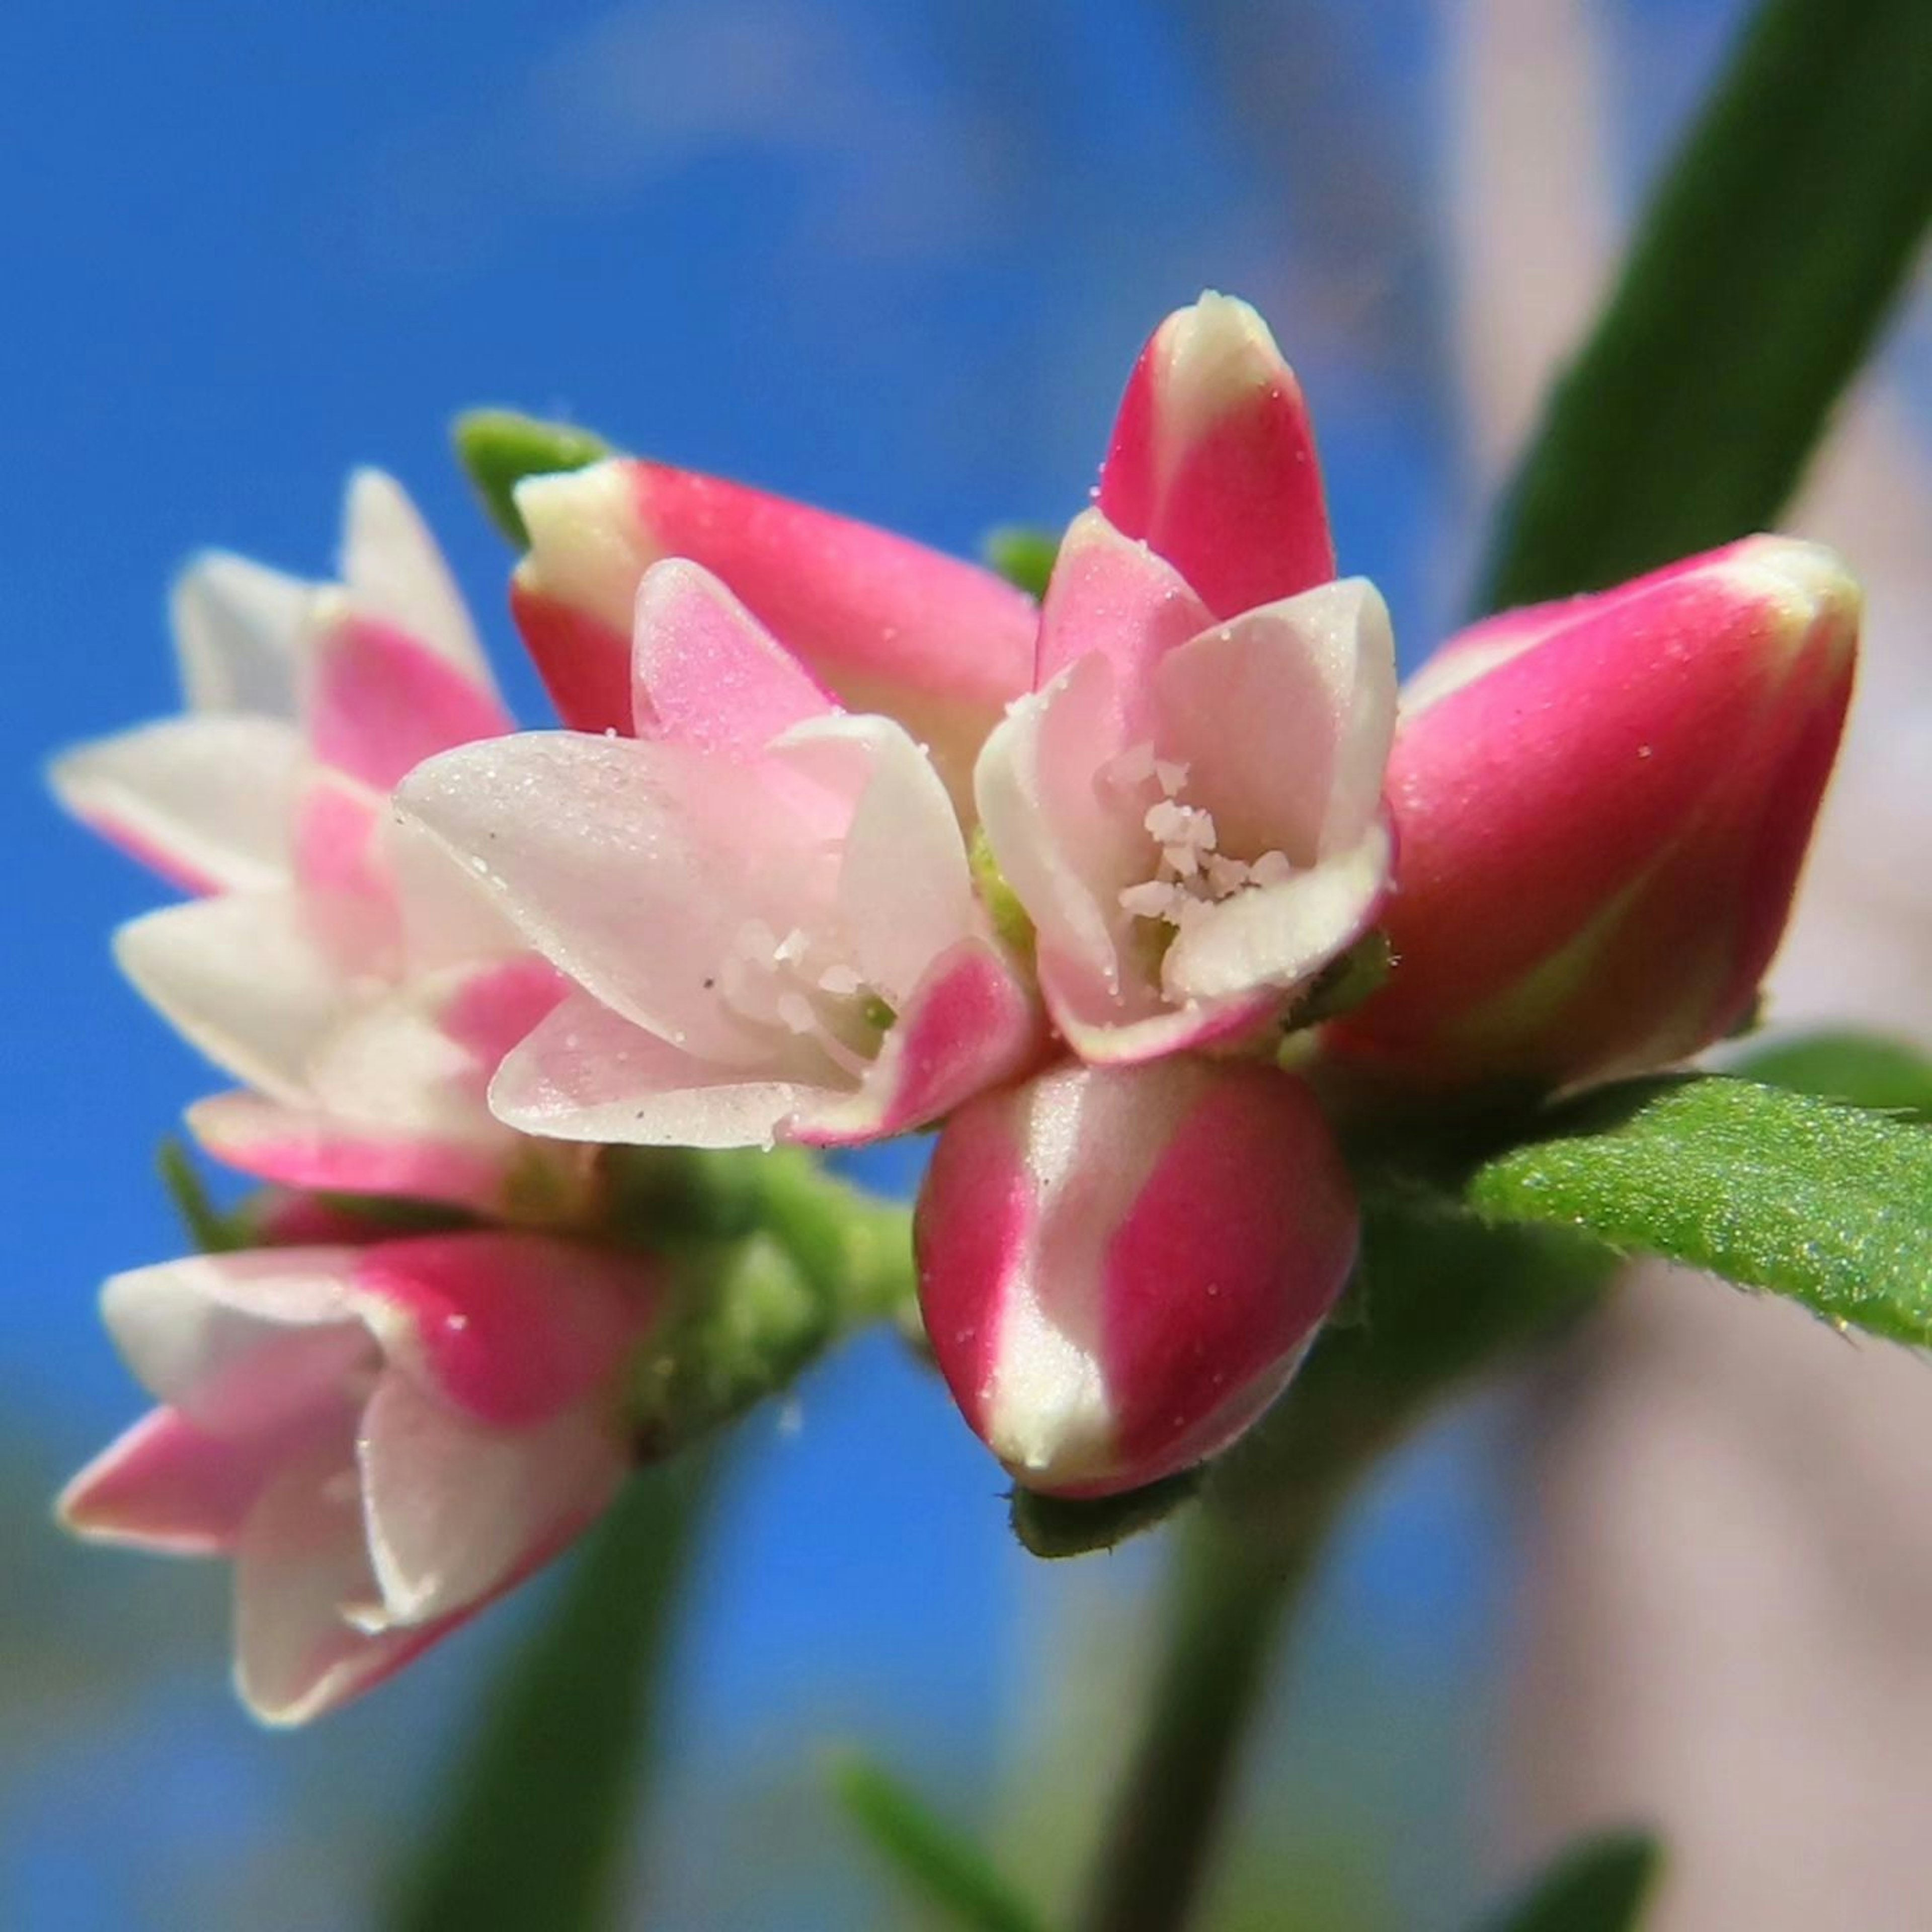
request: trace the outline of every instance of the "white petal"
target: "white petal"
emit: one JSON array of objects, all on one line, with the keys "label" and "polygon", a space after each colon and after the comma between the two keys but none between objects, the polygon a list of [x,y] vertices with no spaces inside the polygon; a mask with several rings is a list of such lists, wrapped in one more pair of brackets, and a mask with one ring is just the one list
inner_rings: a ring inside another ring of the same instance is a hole
[{"label": "white petal", "polygon": [[508,1581],[526,1562],[540,1558],[603,1508],[621,1480],[624,1464],[620,1446],[587,1408],[572,1408],[534,1429],[494,1430],[469,1421],[434,1402],[400,1373],[392,1371],[384,1376],[362,1416],[358,1451],[369,1552],[387,1620],[410,1624],[458,1612]]},{"label": "white petal", "polygon": [[1391,853],[1387,828],[1376,820],[1354,849],[1279,885],[1242,892],[1205,910],[1180,931],[1162,962],[1164,983],[1171,998],[1204,1000],[1234,997],[1258,987],[1293,988],[1334,959],[1366,930],[1387,886]]},{"label": "white petal", "polygon": [[215,551],[200,556],[177,579],[171,597],[171,614],[184,694],[193,712],[249,714],[292,722],[297,716],[300,653],[309,607],[316,586],[237,556]]},{"label": "white petal", "polygon": [[275,1099],[298,1102],[308,1095],[310,1064],[322,1043],[356,1009],[355,990],[311,934],[299,902],[292,896],[234,895],[164,909],[123,926],[114,935],[115,958],[136,988],[188,1040],[234,1077]]},{"label": "white petal", "polygon": [[232,1437],[256,1434],[343,1405],[348,1378],[358,1364],[375,1358],[375,1344],[356,1316],[346,1288],[356,1258],[353,1250],[320,1247],[196,1256],[122,1274],[107,1282],[100,1298],[104,1322],[128,1364],[150,1392],[212,1433]]},{"label": "white petal", "polygon": [[704,1058],[757,1064],[770,1050],[730,1017],[714,983],[748,921],[761,920],[775,931],[818,928],[824,915],[811,902],[824,888],[809,862],[822,828],[770,792],[748,768],[671,746],[555,732],[524,734],[448,753],[421,766],[398,790],[397,807],[465,863],[532,947],[623,1017]]},{"label": "white petal", "polygon": [[1211,628],[1166,656],[1156,673],[1161,752],[1189,764],[1188,801],[1213,813],[1224,850],[1250,857],[1279,849],[1300,866],[1355,843],[1378,807],[1392,738],[1396,699],[1394,648],[1386,608],[1371,584],[1353,580],[1324,585]]},{"label": "white petal", "polygon": [[862,979],[896,1007],[904,1004],[935,960],[974,932],[974,901],[965,848],[950,797],[930,761],[902,727],[882,717],[833,716],[796,726],[772,744],[774,760],[796,760],[802,770],[824,771],[826,754],[845,770],[856,800],[840,855],[838,921]]},{"label": "white petal", "polygon": [[521,1132],[569,1141],[713,1148],[770,1145],[782,1124],[801,1107],[832,1097],[829,1090],[792,1080],[748,1075],[745,1069],[704,1061],[639,1028],[584,994],[573,994],[504,1060],[490,1089],[490,1104],[498,1119]]},{"label": "white petal", "polygon": [[293,727],[271,718],[231,715],[170,718],[78,747],[57,760],[49,772],[52,788],[66,808],[167,875],[202,890],[265,891],[289,882],[292,832],[304,760],[301,738]]},{"label": "white petal", "polygon": [[373,1600],[376,1592],[357,1500],[352,1449],[346,1426],[340,1441],[281,1468],[256,1504],[239,1538],[235,1570],[236,1678],[238,1691],[248,1707],[266,1722],[279,1725],[302,1723],[349,1696],[385,1671],[412,1639],[408,1632],[370,1637],[346,1621],[348,1607]]},{"label": "white petal", "polygon": [[344,583],[358,607],[390,622],[424,644],[484,690],[494,692],[494,686],[474,627],[441,552],[408,496],[394,479],[374,469],[362,469],[352,476],[346,502],[342,571]]}]

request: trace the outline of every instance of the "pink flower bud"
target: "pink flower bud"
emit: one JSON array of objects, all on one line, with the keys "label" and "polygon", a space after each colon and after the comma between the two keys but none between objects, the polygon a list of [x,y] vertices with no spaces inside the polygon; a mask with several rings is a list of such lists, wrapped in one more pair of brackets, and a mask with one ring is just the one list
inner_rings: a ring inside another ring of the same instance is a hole
[{"label": "pink flower bud", "polygon": [[562,1549],[604,1509],[628,1466],[618,1403],[626,1364],[655,1308],[658,1285],[648,1264],[534,1235],[481,1233],[334,1246],[274,1249],[192,1258],[115,1276],[103,1292],[104,1316],[129,1364],[162,1403],[80,1473],[61,1498],[62,1516],[79,1534],[158,1552],[230,1556],[236,1570],[236,1678],[241,1696],[265,1722],[304,1722],[379,1682]]},{"label": "pink flower bud", "polygon": [[1099,490],[1099,506],[1114,527],[1148,545],[1175,568],[1214,616],[1225,618],[1305,591],[1336,574],[1312,428],[1298,384],[1262,320],[1244,302],[1210,292],[1166,318],[1142,352],[1123,400]]},{"label": "pink flower bud", "polygon": [[1781,936],[1814,817],[1835,754],[1852,680],[1861,604],[1858,588],[1831,552],[1793,540],[1756,536],[1595,596],[1508,614],[1456,639],[1406,689],[1388,781],[1398,856],[1396,891],[1383,916],[1396,963],[1387,988],[1330,1030],[1331,1044],[1402,1078],[1427,1082],[1574,1084],[1670,1064],[1719,1039],[1747,1013]]},{"label": "pink flower bud", "polygon": [[685,558],[711,571],[848,710],[890,715],[933,748],[940,767],[956,782],[1004,706],[1030,682],[1036,614],[1031,600],[991,572],[866,524],[712,477],[641,459],[616,459],[574,472],[530,478],[515,492],[532,545],[514,580],[512,603],[518,623],[566,724],[584,730],[630,730],[633,615],[640,582],[651,566],[666,558]]},{"label": "pink flower bud", "polygon": [[954,1115],[943,1132],[919,1203],[915,1228],[924,1319],[938,1364],[967,1421],[1023,1484],[1046,1493],[1095,1496],[1142,1486],[1214,1454],[1244,1431],[1282,1388],[1345,1282],[1355,1256],[1358,1222],[1351,1184],[1316,1102],[1300,1082],[1268,1068],[1180,1056],[1127,1068],[1067,1064],[979,1100]]}]

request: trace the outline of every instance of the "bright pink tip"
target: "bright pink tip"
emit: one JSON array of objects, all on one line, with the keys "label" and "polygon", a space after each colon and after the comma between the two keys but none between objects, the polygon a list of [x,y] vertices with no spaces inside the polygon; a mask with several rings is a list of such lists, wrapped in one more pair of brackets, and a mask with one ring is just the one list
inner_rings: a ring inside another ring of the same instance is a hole
[{"label": "bright pink tip", "polygon": [[1100,1069],[1067,1064],[973,1102],[947,1123],[920,1197],[916,1226],[922,1311],[934,1353],[965,1419],[1022,1484],[1047,1493],[1096,1496],[1141,1486],[1218,1453],[1246,1429],[1282,1388],[1352,1268],[1358,1228],[1352,1188],[1318,1108],[1305,1088],[1289,1076],[1259,1066],[1175,1058],[1138,1068]]},{"label": "bright pink tip", "polygon": [[1216,615],[1224,617],[1300,592],[1336,574],[1312,425],[1297,381],[1262,321],[1246,304],[1210,293],[1164,321],[1142,353],[1122,402],[1098,492],[1100,507],[1113,524],[1171,562]]},{"label": "bright pink tip", "polygon": [[1755,537],[1597,595],[1494,621],[1448,646],[1407,692],[1388,778],[1400,852],[1396,892],[1383,921],[1398,962],[1387,989],[1330,1031],[1333,1045],[1400,1078],[1426,1083],[1570,1085],[1679,1060],[1721,1037],[1748,1010],[1780,938],[1850,699],[1860,614],[1858,586],[1828,551],[1791,540]]}]

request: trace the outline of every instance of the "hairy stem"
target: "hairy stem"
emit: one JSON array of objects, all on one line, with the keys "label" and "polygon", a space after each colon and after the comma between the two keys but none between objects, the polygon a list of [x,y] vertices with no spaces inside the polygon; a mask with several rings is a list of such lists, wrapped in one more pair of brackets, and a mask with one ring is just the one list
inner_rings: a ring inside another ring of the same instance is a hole
[{"label": "hairy stem", "polygon": [[1326,1516],[1311,1516],[1293,1532],[1252,1539],[1204,1510],[1180,1530],[1148,1713],[1101,1841],[1081,1923],[1083,1932],[1176,1932],[1190,1922],[1218,1844],[1247,1734],[1262,1705],[1266,1678],[1287,1616],[1310,1568]]}]

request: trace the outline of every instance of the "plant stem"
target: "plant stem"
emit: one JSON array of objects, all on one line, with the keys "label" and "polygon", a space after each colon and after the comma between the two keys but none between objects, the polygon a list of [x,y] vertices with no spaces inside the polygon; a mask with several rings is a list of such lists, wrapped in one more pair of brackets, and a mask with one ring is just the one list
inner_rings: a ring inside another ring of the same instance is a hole
[{"label": "plant stem", "polygon": [[1204,1510],[1179,1530],[1165,1626],[1145,1721],[1102,1837],[1081,1924],[1083,1932],[1178,1932],[1190,1922],[1217,1845],[1247,1732],[1262,1706],[1264,1683],[1282,1627],[1318,1548],[1325,1514],[1258,1538]]}]

